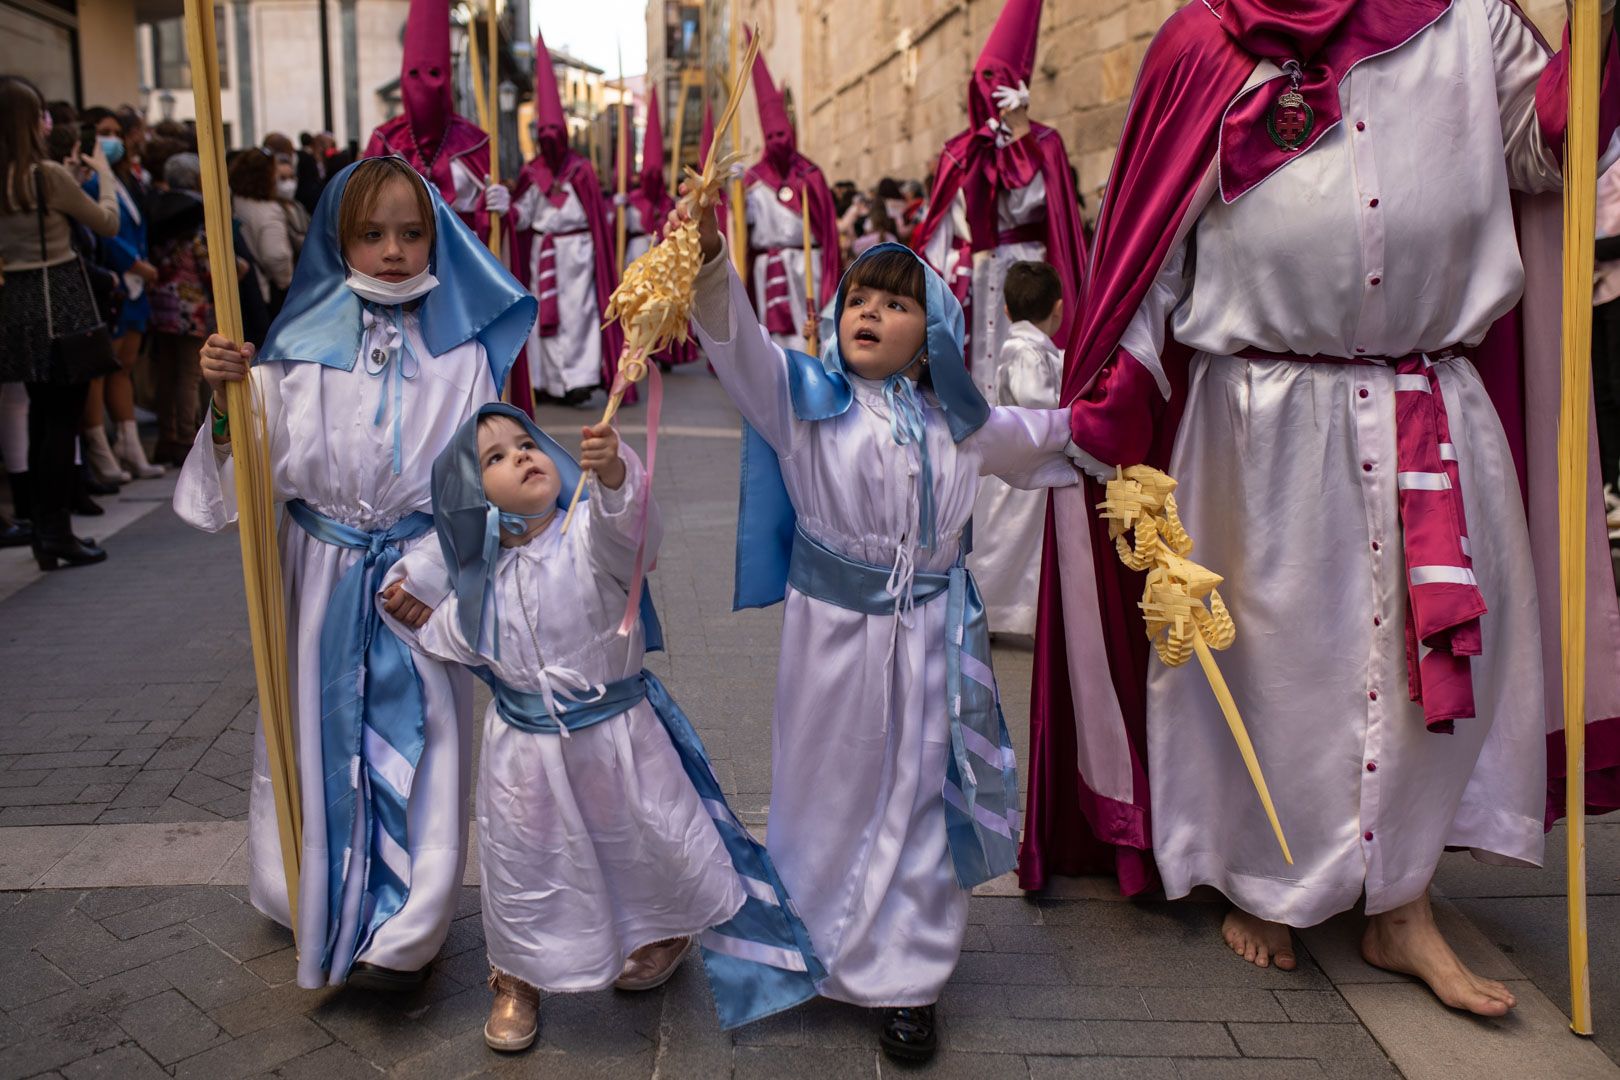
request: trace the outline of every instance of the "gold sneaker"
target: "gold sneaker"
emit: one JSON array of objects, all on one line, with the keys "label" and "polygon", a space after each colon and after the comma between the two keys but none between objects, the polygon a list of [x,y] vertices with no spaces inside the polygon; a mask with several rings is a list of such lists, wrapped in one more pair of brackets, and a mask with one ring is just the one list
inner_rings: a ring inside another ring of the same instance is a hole
[{"label": "gold sneaker", "polygon": [[492,969],[487,985],[496,993],[489,1016],[484,1028],[484,1037],[488,1046],[496,1051],[513,1052],[528,1048],[535,1040],[538,1029],[538,1016],[540,995],[538,989],[513,976]]},{"label": "gold sneaker", "polygon": [[679,937],[656,942],[640,947],[630,955],[621,974],[614,984],[615,989],[631,991],[650,990],[662,985],[671,978],[691,944],[691,937]]}]

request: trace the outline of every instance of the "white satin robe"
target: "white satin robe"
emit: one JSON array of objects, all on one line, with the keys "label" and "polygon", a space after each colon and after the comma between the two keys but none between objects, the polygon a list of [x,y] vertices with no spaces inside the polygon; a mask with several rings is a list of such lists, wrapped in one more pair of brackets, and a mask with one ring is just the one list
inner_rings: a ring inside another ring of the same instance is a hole
[{"label": "white satin robe", "polygon": [[1213,196],[1196,222],[1196,267],[1185,243],[1175,249],[1121,343],[1163,381],[1158,362],[1167,315],[1176,339],[1198,350],[1170,470],[1196,559],[1227,578],[1221,589],[1239,628],[1235,646],[1217,657],[1256,746],[1296,863],[1286,865],[1200,667],[1149,668],[1147,712],[1155,858],[1170,898],[1210,883],[1251,914],[1295,926],[1311,926],[1366,899],[1368,913],[1384,912],[1423,896],[1444,846],[1470,848],[1484,860],[1536,865],[1542,861],[1545,751],[1538,602],[1523,504],[1504,430],[1473,365],[1461,358],[1437,366],[1460,470],[1475,575],[1489,610],[1482,620],[1484,654],[1472,663],[1477,718],[1457,721],[1454,734],[1431,734],[1408,694],[1404,630],[1407,600],[1396,482],[1395,373],[1391,367],[1233,360],[1244,348],[1298,355],[1399,356],[1477,341],[1519,299],[1524,281],[1508,191],[1556,191],[1561,176],[1537,126],[1533,92],[1547,58],[1525,23],[1500,0],[1456,0],[1449,12],[1398,50],[1361,62],[1340,83],[1344,123],[1233,204]]},{"label": "white satin robe", "polygon": [[[956,965],[965,931],[968,893],[957,884],[947,844],[942,790],[950,744],[946,699],[946,606],[943,599],[919,606],[906,618],[867,615],[802,595],[790,586],[786,595],[773,729],[772,789],[767,846],[829,972],[818,990],[827,997],[869,1007],[932,1004]],[[725,388],[743,415],[778,453],[787,490],[806,533],[835,552],[872,564],[941,572],[955,563],[980,476],[993,474],[1030,488],[1076,483],[1079,477],[1062,453],[1068,442],[1067,413],[998,407],[980,430],[953,444],[944,416],[928,397],[926,428],[937,511],[937,545],[932,552],[916,547],[919,459],[915,448],[894,445],[880,383],[852,377],[855,401],[844,415],[818,423],[798,420],[790,405],[785,358],[754,318],[740,281],[721,258],[700,271],[694,327]]]},{"label": "white satin robe", "polygon": [[[966,560],[978,583],[992,632],[1033,635],[1035,631],[1047,496],[1043,490],[1019,490],[990,475],[980,485],[973,514],[973,549]],[[1000,354],[992,404],[1042,409],[1058,408],[1064,355],[1048,335],[1027,321],[1012,322]]]},{"label": "white satin robe", "polygon": [[[972,297],[969,313],[970,372],[987,400],[995,401],[996,377],[1002,345],[1007,339],[1011,324],[1005,309],[1003,289],[1007,269],[1017,261],[1046,261],[1045,242],[1012,242],[973,254]],[[1046,194],[1044,177],[1038,171],[1026,187],[998,191],[996,202],[997,231],[1005,232],[1046,219]],[[950,227],[937,230],[926,245],[925,258],[948,279],[955,261],[952,246],[957,235],[966,233],[965,201],[959,196],[960,214],[954,206]]]},{"label": "white satin robe", "polygon": [[553,237],[557,277],[559,328],[554,336],[540,337],[538,323],[531,331],[524,355],[533,389],[560,398],[572,389],[597,386],[602,380],[601,309],[597,298],[594,241],[584,206],[570,184],[564,204],[555,207],[533,186],[511,208],[516,229],[533,231],[525,285],[538,296],[541,233],[558,234]]},{"label": "white satin robe", "polygon": [[[610,987],[632,951],[654,941],[697,933],[733,916],[746,898],[717,828],[683,769],[678,753],[652,707],[644,701],[616,717],[567,735],[525,733],[503,721],[492,701],[486,710],[476,798],[484,931],[491,965],[547,992],[590,991]],[[474,651],[460,631],[458,599],[448,595],[418,632],[393,624],[426,653],[453,664],[486,665],[506,684],[520,690],[569,694],[636,674],[643,665],[644,635],[640,624],[625,638],[618,634],[634,565],[639,514],[648,497],[646,474],[632,450],[624,448],[628,479],[615,492],[590,479],[590,495],[566,536],[560,513],[528,543],[502,550],[494,573],[497,601],[500,660],[493,660],[489,643]],[[392,568],[388,581],[427,582],[435,595],[447,587],[439,546],[425,544]],[[646,558],[651,563],[662,535],[656,504],[649,505]]]},{"label": "white satin robe", "polygon": [[[745,195],[749,247],[756,252],[780,246],[788,280],[788,293],[795,330],[790,334],[772,334],[770,339],[784,348],[803,351],[807,343],[800,332],[807,314],[803,225],[802,214],[791,209],[780,200],[777,189],[758,183],[748,185]],[[765,287],[767,260],[757,256],[752,269],[754,295],[762,322],[766,294]],[[819,246],[812,246],[810,264],[816,307],[822,309],[830,298],[820,296],[823,252]]]},{"label": "white satin robe", "polygon": [[[405,327],[421,364],[416,376],[402,382],[403,472],[394,475],[392,382],[367,375],[364,359],[374,336],[368,332],[353,370],[345,371],[306,362],[267,362],[252,369],[267,415],[276,502],[299,498],[329,518],[365,530],[385,529],[412,511],[429,511],[431,463],[466,417],[497,396],[482,346],[473,341],[437,357],[429,354],[414,313],[405,315]],[[416,970],[434,958],[445,938],[457,905],[466,852],[472,698],[471,676],[413,650],[425,706],[426,738],[408,805],[410,895],[404,907],[382,926],[358,960],[397,970]],[[328,860],[321,741],[320,635],[329,597],[338,580],[364,553],[322,543],[282,514],[279,543],[286,604],[287,642],[303,822],[302,872],[300,879],[297,982],[308,989],[328,984],[320,957],[328,932]],[[220,532],[238,519],[233,459],[225,447],[216,451],[206,419],[180,474],[172,502],[177,514],[190,525]],[[286,926],[291,923],[263,733],[257,736],[249,816],[250,899],[258,910]],[[356,895],[343,906],[340,942],[354,940],[359,899]],[[381,394],[390,394],[382,425],[374,424]],[[407,548],[438,544],[431,530]]]}]

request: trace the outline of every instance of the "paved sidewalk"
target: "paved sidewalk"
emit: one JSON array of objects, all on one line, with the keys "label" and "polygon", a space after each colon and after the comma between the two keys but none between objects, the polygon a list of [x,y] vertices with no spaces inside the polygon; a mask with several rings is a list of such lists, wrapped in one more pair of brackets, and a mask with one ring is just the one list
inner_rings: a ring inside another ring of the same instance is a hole
[{"label": "paved sidewalk", "polygon": [[[294,987],[291,938],[245,904],[245,797],[256,714],[235,540],[193,533],[162,507],[132,520],[115,536],[107,565],[41,577],[0,564],[0,891],[0,994],[0,1077],[319,1078],[396,1076],[861,1077],[910,1073],[875,1054],[875,1020],[855,1009],[822,1002],[728,1035],[718,1030],[696,957],[663,990],[555,996],[543,1003],[541,1040],[531,1052],[506,1058],[484,1048],[480,1028],[488,1006],[477,888],[464,889],[460,914],[428,988],[410,999]],[[1220,904],[1123,903],[1105,880],[1065,881],[1054,896],[1030,900],[1002,879],[973,898],[964,958],[942,1001],[945,1046],[928,1075],[1141,1080],[1620,1077],[1605,1051],[1620,1055],[1620,821],[1591,828],[1594,970],[1601,1038],[1594,1044],[1566,1034],[1561,902],[1561,835],[1550,838],[1548,870],[1510,872],[1449,855],[1440,877],[1441,914],[1468,961],[1487,974],[1512,980],[1522,1005],[1511,1019],[1487,1023],[1447,1013],[1411,982],[1362,965],[1349,917],[1305,933],[1297,972],[1259,971],[1234,959],[1219,939]],[[668,537],[654,581],[672,651],[651,661],[700,728],[733,803],[751,824],[762,825],[769,795],[770,717],[780,613],[728,611],[735,511],[736,417],[709,379],[672,378],[657,481]],[[1019,755],[1025,753],[1029,652],[1015,643],[997,646],[996,663]],[[544,421],[567,444],[588,415],[551,410]]]}]

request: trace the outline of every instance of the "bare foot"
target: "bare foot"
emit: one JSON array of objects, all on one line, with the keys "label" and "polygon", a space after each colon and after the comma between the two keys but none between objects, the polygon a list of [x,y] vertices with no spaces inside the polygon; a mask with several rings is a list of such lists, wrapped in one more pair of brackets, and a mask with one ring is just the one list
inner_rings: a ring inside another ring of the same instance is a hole
[{"label": "bare foot", "polygon": [[1266,921],[1235,908],[1225,918],[1222,933],[1225,941],[1237,955],[1261,968],[1275,965],[1279,970],[1292,971],[1296,965],[1290,929],[1285,925]]},{"label": "bare foot", "polygon": [[1417,900],[1390,911],[1371,916],[1360,947],[1364,958],[1372,966],[1413,976],[1426,983],[1445,1005],[1483,1016],[1504,1016],[1516,1003],[1516,997],[1503,983],[1476,976],[1464,966],[1438,930],[1427,895]]}]

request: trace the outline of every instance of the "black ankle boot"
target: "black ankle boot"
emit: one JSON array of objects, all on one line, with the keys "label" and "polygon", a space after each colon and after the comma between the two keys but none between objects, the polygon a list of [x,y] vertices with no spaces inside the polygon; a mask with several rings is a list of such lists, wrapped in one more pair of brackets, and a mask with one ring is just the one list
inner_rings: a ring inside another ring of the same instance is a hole
[{"label": "black ankle boot", "polygon": [[33,541],[33,530],[31,524],[25,521],[12,521],[0,516],[0,548],[7,548],[27,546]]},{"label": "black ankle boot", "polygon": [[118,494],[121,486],[115,482],[105,481],[97,479],[86,464],[80,464],[78,473],[77,488],[81,494],[107,496]]},{"label": "black ankle boot", "polygon": [[61,563],[71,567],[103,562],[107,556],[106,551],[91,541],[74,536],[65,518],[60,518],[49,523],[37,522],[32,543],[34,556],[41,570],[46,571],[56,570]]},{"label": "black ankle boot", "polygon": [[883,1025],[879,1039],[882,1050],[891,1058],[909,1062],[926,1062],[934,1056],[938,1043],[935,1005],[931,1005],[883,1009]]}]

